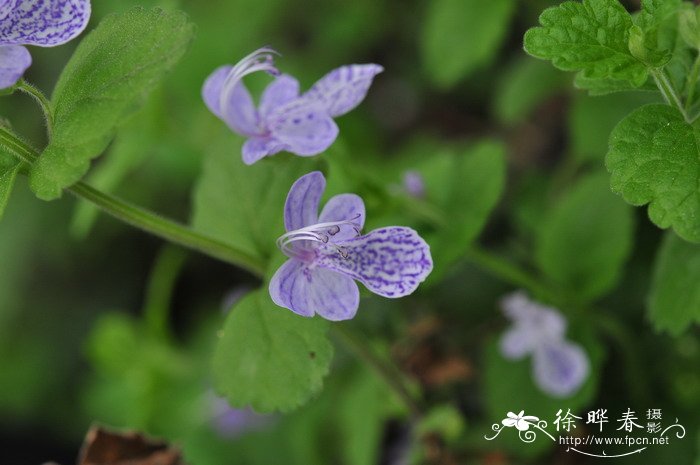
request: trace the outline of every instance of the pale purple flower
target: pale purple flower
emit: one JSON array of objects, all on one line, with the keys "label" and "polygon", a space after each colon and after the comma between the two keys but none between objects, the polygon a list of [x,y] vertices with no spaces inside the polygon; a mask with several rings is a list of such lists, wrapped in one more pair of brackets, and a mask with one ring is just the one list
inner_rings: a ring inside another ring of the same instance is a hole
[{"label": "pale purple flower", "polygon": [[230,438],[234,438],[239,437],[245,433],[264,429],[272,424],[274,417],[270,415],[265,415],[256,413],[250,408],[245,408],[239,409],[230,407],[227,400],[210,392],[208,395],[211,403],[212,425],[215,431],[223,437]]},{"label": "pale purple flower", "polygon": [[406,192],[411,196],[417,198],[424,198],[426,194],[425,183],[422,175],[418,171],[410,170],[403,173],[403,186]]},{"label": "pale purple flower", "polygon": [[[338,134],[338,128],[333,119],[354,109],[364,98],[375,75],[383,71],[382,67],[375,64],[351,65],[343,66],[332,71],[318,81],[305,93],[300,95],[300,87],[297,79],[285,74],[280,75],[273,62],[274,49],[261,48],[246,57],[234,66],[223,66],[215,70],[207,79],[202,90],[202,97],[208,108],[234,131],[248,138],[242,148],[243,163],[252,164],[264,157],[272,155],[284,150],[300,156],[314,156],[326,150],[335,140]],[[259,71],[264,71],[277,77],[263,92],[257,109],[242,79],[245,75]]]},{"label": "pale purple flower", "polygon": [[516,292],[501,300],[502,308],[507,317],[513,322],[513,326],[503,335],[500,341],[501,352],[506,359],[517,360],[531,354],[533,359],[533,378],[538,387],[547,394],[556,397],[568,397],[580,388],[588,376],[590,367],[588,358],[582,347],[565,339],[566,329],[566,319],[556,310],[532,301],[522,292]]},{"label": "pale purple flower", "polygon": [[91,8],[89,0],[0,0],[0,90],[13,85],[19,80],[32,61],[29,52],[23,45],[32,45],[44,47],[50,47],[60,45],[71,40],[81,33],[87,25],[90,16]]},{"label": "pale purple flower", "polygon": [[365,221],[365,207],[361,198],[353,194],[341,194],[330,198],[319,215],[319,205],[326,183],[322,172],[313,172],[299,178],[291,188],[286,201],[284,215],[286,233],[278,239],[278,246],[290,259],[279,268],[270,282],[269,289],[273,301],[278,305],[289,309],[302,316],[311,317],[316,314],[333,321],[351,319],[359,307],[359,290],[355,280],[360,282],[371,291],[384,297],[397,298],[411,294],[430,273],[433,266],[429,245],[411,228],[394,226],[377,229],[364,235],[360,233]]}]

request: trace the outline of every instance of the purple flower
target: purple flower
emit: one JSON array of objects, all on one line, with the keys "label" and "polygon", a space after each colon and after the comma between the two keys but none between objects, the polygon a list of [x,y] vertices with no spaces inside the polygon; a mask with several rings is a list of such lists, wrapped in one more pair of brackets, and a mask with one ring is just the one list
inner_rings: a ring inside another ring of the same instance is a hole
[{"label": "purple flower", "polygon": [[302,316],[311,317],[316,314],[333,321],[351,319],[355,314],[359,304],[359,291],[355,279],[375,293],[392,299],[411,294],[430,273],[433,265],[428,244],[413,230],[406,227],[387,227],[374,230],[365,235],[359,235],[365,221],[365,208],[361,198],[353,194],[343,194],[332,197],[318,215],[320,200],[325,188],[325,178],[321,172],[313,172],[299,178],[291,188],[286,201],[284,215],[286,233],[278,239],[278,246],[290,259],[279,268],[270,282],[269,289],[273,301],[278,305],[289,309]]},{"label": "purple flower", "polygon": [[406,192],[411,196],[417,198],[424,198],[426,194],[425,183],[422,175],[418,171],[410,170],[403,173],[403,186]]},{"label": "purple flower", "polygon": [[212,424],[216,432],[223,437],[228,438],[234,438],[239,437],[245,433],[264,429],[272,424],[274,417],[270,415],[264,415],[256,413],[250,408],[236,409],[229,406],[227,400],[211,392],[207,395],[211,404]]},{"label": "purple flower", "polygon": [[89,20],[91,9],[89,0],[0,0],[0,90],[13,85],[19,80],[32,61],[29,52],[23,45],[33,45],[45,47],[50,47],[62,44],[74,38],[83,31]]},{"label": "purple flower", "polygon": [[[261,48],[246,57],[234,66],[223,66],[217,69],[207,78],[202,91],[203,99],[209,109],[234,131],[248,138],[242,149],[243,162],[250,165],[263,158],[285,150],[300,156],[314,156],[326,150],[336,139],[338,130],[333,118],[344,114],[355,108],[364,98],[375,75],[383,71],[381,66],[373,64],[343,66],[332,71],[318,81],[306,93],[300,95],[298,80],[288,75],[280,75],[273,62],[274,49]],[[257,109],[251,96],[242,81],[243,77],[256,71],[265,71],[277,77],[263,92]]]},{"label": "purple flower", "polygon": [[535,382],[542,391],[554,397],[568,397],[577,391],[588,377],[589,367],[588,357],[582,347],[565,339],[566,322],[563,316],[553,308],[546,307],[530,300],[523,292],[515,292],[502,300],[503,313],[513,322],[513,326],[503,335],[500,342],[501,352],[506,359],[516,360],[531,354],[533,358],[533,375]]}]

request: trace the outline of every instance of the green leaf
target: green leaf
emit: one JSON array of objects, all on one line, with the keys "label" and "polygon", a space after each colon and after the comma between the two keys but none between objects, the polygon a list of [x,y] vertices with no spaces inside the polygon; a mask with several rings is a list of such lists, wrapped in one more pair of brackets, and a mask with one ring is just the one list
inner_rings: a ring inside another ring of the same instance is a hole
[{"label": "green leaf", "polygon": [[486,2],[478,0],[435,0],[428,3],[428,9],[422,33],[421,48],[424,67],[428,75],[436,85],[442,88],[449,88],[476,69],[487,64],[496,56],[498,49],[505,37],[516,2],[512,0],[490,0]]},{"label": "green leaf", "polygon": [[505,73],[498,87],[494,103],[494,112],[500,121],[507,124],[519,123],[539,104],[549,97],[561,91],[570,85],[570,79],[566,74],[554,69],[546,63],[527,56],[521,56]]},{"label": "green leaf", "polygon": [[306,319],[272,303],[266,289],[249,294],[231,310],[220,336],[213,359],[214,381],[217,391],[228,399],[229,403],[236,408],[250,405],[258,412],[289,411],[302,405],[321,389],[323,379],[328,372],[334,349],[326,337],[329,326],[328,322],[318,317]]},{"label": "green leaf", "polygon": [[504,144],[493,141],[483,141],[456,157],[451,157],[451,163],[445,165],[447,169],[441,173],[441,177],[426,178],[429,196],[432,188],[441,189],[441,185],[449,186],[446,199],[440,205],[448,216],[444,225],[428,240],[435,265],[433,279],[447,269],[450,265],[463,256],[486,223],[488,218],[501,196],[504,187],[506,165]]},{"label": "green leaf", "polygon": [[649,298],[649,316],[656,329],[666,331],[674,335],[679,335],[693,323],[700,323],[700,257],[700,246],[683,241],[671,232],[667,232],[657,256],[655,266],[654,277]]},{"label": "green leaf", "polygon": [[19,172],[21,165],[21,163],[13,158],[3,153],[0,153],[0,219],[2,218],[15,182],[16,177]]},{"label": "green leaf", "polygon": [[585,80],[600,79],[618,81],[627,81],[633,87],[640,87],[647,79],[647,67],[631,54],[628,47],[629,31],[633,24],[631,16],[617,0],[585,0],[581,3],[568,1],[544,11],[540,17],[541,27],[531,28],[525,35],[525,50],[535,57],[551,60],[554,66],[565,71],[580,71]]},{"label": "green leaf", "polygon": [[687,45],[697,50],[700,50],[700,8],[688,3],[683,3],[683,7],[680,13],[679,20],[679,33]]},{"label": "green leaf", "polygon": [[117,129],[127,117],[136,111],[147,95],[184,54],[193,36],[194,28],[182,12],[168,13],[158,9],[147,10],[136,8],[124,14],[108,16],[80,44],[59,78],[52,99],[54,110],[54,135],[38,162],[31,168],[30,185],[39,198],[50,200],[60,197],[62,190],[76,182],[88,171],[90,160],[105,150]]},{"label": "green leaf", "polygon": [[289,189],[298,178],[317,167],[317,161],[282,155],[263,160],[251,166],[243,165],[240,153],[240,138],[227,134],[218,141],[213,141],[207,151],[202,174],[195,189],[193,226],[200,231],[227,243],[235,244],[238,249],[267,260],[277,251],[276,239],[284,233],[283,217],[284,205]]},{"label": "green leaf", "polygon": [[606,173],[596,173],[583,178],[568,192],[564,195],[550,212],[539,231],[535,252],[537,264],[548,278],[581,301],[589,301],[601,296],[614,287],[619,278],[625,261],[631,249],[633,230],[633,217],[631,209],[610,192]]},{"label": "green leaf", "polygon": [[676,109],[666,105],[647,105],[635,111],[618,124],[611,135],[609,151],[606,158],[606,166],[611,175],[611,187],[628,202],[637,207],[649,203],[648,216],[660,228],[672,227],[678,235],[691,242],[700,242],[700,162],[698,148],[698,128],[687,123]]},{"label": "green leaf", "polygon": [[635,109],[645,104],[659,101],[658,94],[643,92],[623,92],[617,94],[593,97],[581,93],[577,93],[570,108],[569,121],[569,131],[573,156],[580,161],[592,161],[598,163],[603,160],[608,150],[608,140],[613,129],[622,119]]},{"label": "green leaf", "polygon": [[682,0],[643,0],[641,10],[635,19],[635,25],[630,29],[629,48],[631,53],[640,60],[654,67],[660,67],[666,64],[671,58],[671,47],[667,40],[666,34],[669,27],[675,31],[678,21],[677,16]]}]

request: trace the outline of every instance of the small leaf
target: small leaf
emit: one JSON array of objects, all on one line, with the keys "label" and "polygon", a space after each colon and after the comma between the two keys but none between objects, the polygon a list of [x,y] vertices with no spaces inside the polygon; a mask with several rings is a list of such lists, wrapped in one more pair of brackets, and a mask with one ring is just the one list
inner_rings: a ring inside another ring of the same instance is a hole
[{"label": "small leaf", "polygon": [[284,233],[283,217],[284,205],[289,189],[298,178],[312,171],[316,166],[315,160],[302,160],[283,155],[264,160],[251,166],[243,165],[239,150],[240,144],[235,136],[227,134],[219,141],[211,142],[204,165],[203,172],[195,189],[193,226],[202,232],[227,243],[235,244],[239,249],[266,260],[277,251],[276,239]]},{"label": "small leaf", "polygon": [[13,158],[0,152],[0,220],[2,217],[12,191],[16,177],[19,172],[21,165],[21,163]]},{"label": "small leaf", "polygon": [[631,54],[628,47],[629,31],[633,24],[631,16],[617,0],[585,0],[581,3],[568,1],[544,11],[540,17],[541,27],[531,28],[525,35],[525,50],[535,57],[551,60],[554,66],[565,71],[580,71],[585,80],[600,79],[628,82],[632,87],[640,87],[647,79],[647,70],[645,65]]},{"label": "small leaf", "polygon": [[700,50],[700,8],[688,3],[684,3],[679,18],[679,33],[687,45],[697,50]]},{"label": "small leaf", "polygon": [[601,296],[615,286],[632,245],[633,223],[632,210],[609,191],[606,173],[598,173],[583,178],[568,192],[564,195],[548,215],[539,231],[536,247],[536,260],[540,268],[549,279],[582,301],[589,301]]},{"label": "small leaf", "polygon": [[597,163],[603,160],[608,150],[608,141],[611,133],[617,123],[635,109],[645,104],[659,102],[658,94],[645,92],[621,92],[616,94],[594,97],[579,93],[574,96],[569,115],[569,132],[574,157],[580,161],[593,161]]},{"label": "small leaf", "polygon": [[611,187],[629,203],[639,206],[649,203],[649,217],[660,228],[672,227],[683,239],[700,243],[700,161],[698,149],[698,138],[700,134],[696,126],[688,124],[676,109],[666,105],[647,105],[633,112],[618,124],[611,134],[609,151],[606,158],[606,166],[611,175]]},{"label": "small leaf", "polygon": [[451,163],[447,164],[439,177],[433,176],[434,182],[427,178],[429,196],[432,189],[441,189],[443,183],[448,186],[447,197],[441,206],[447,214],[446,224],[435,233],[428,241],[431,246],[431,251],[435,264],[433,278],[442,273],[453,263],[464,255],[485,224],[488,218],[501,196],[505,181],[505,147],[500,143],[493,141],[483,141],[467,150],[458,157],[451,157]]},{"label": "small leaf", "polygon": [[683,241],[671,232],[667,232],[658,253],[655,265],[654,277],[649,298],[649,316],[656,329],[666,331],[674,335],[679,335],[693,323],[700,323],[700,256],[700,246]]},{"label": "small leaf", "polygon": [[302,405],[321,389],[323,379],[328,372],[334,349],[326,337],[329,326],[328,322],[318,317],[312,319],[301,317],[285,309],[275,306],[265,290],[251,293],[232,309],[226,321],[216,348],[213,360],[214,380],[217,391],[226,397],[232,406],[240,408],[251,405],[258,412],[289,411]]},{"label": "small leaf", "polygon": [[494,112],[500,121],[507,124],[518,123],[528,116],[530,112],[546,99],[570,86],[570,79],[568,75],[551,67],[546,63],[527,56],[521,56],[505,73],[503,78],[498,87],[494,104]]},{"label": "small leaf", "polygon": [[421,42],[424,67],[428,75],[437,86],[444,88],[450,87],[477,68],[486,64],[496,56],[499,47],[505,37],[511,17],[514,11],[516,2],[512,0],[490,0],[486,2],[479,0],[434,0],[428,4]]},{"label": "small leaf", "polygon": [[54,136],[31,171],[30,185],[39,198],[50,200],[60,197],[62,190],[76,182],[88,171],[90,160],[105,150],[119,125],[138,109],[143,100],[183,55],[193,37],[194,29],[182,12],[167,13],[159,9],[148,10],[136,8],[123,14],[107,16],[80,44],[58,80],[52,99],[54,110]]}]

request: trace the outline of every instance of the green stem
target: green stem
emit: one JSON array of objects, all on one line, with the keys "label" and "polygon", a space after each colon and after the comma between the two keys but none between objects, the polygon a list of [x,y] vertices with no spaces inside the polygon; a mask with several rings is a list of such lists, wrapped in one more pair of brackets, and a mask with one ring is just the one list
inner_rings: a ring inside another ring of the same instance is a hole
[{"label": "green stem", "polygon": [[688,94],[686,98],[685,107],[686,114],[690,115],[690,110],[692,106],[695,89],[698,79],[700,75],[700,54],[698,54],[695,61],[687,80]]},{"label": "green stem", "polygon": [[371,368],[375,373],[387,386],[404,404],[414,417],[419,418],[423,413],[421,408],[405,386],[402,376],[398,370],[386,363],[379,357],[370,350],[368,344],[364,341],[360,341],[358,337],[342,325],[336,324],[331,327],[335,334],[340,341],[363,362]]},{"label": "green stem", "polygon": [[22,79],[17,85],[17,89],[33,97],[37,102],[42,110],[43,114],[44,114],[48,138],[51,139],[52,135],[54,121],[52,107],[50,102],[46,97],[39,89]]},{"label": "green stem", "polygon": [[668,104],[677,108],[687,122],[690,122],[684,106],[683,105],[679,97],[663,71],[654,69],[651,73],[657,86]]},{"label": "green stem", "polygon": [[526,289],[533,295],[538,296],[547,300],[553,304],[561,305],[562,301],[561,297],[554,293],[549,288],[508,260],[484,250],[475,246],[470,249],[466,256],[468,260],[494,276],[517,287]]},{"label": "green stem", "polygon": [[[217,240],[201,234],[181,224],[165,218],[98,190],[81,181],[66,189],[72,194],[95,205],[105,212],[117,219],[168,241],[197,251],[212,257],[241,267],[260,277],[264,276],[265,266],[261,260],[249,254]],[[39,156],[37,152],[6,128],[0,126],[0,145],[5,147],[12,155],[29,165],[33,164]]]},{"label": "green stem", "polygon": [[157,257],[150,274],[148,286],[146,292],[143,313],[146,327],[154,336],[165,340],[169,339],[168,322],[168,317],[171,304],[172,293],[179,273],[183,266],[187,255],[183,249],[169,245],[165,245]]}]

